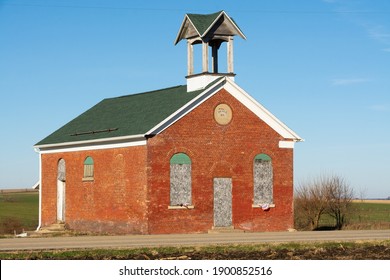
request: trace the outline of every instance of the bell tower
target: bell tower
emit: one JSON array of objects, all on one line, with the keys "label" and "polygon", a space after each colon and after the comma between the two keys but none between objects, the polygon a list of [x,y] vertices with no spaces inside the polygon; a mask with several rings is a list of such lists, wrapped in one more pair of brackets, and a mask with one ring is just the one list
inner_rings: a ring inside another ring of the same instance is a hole
[{"label": "bell tower", "polygon": [[[222,76],[228,76],[234,79],[233,42],[233,37],[238,34],[242,39],[247,39],[233,19],[228,16],[224,11],[211,14],[186,14],[175,41],[175,45],[183,39],[187,39],[187,88],[188,92],[205,88],[208,84]],[[200,73],[194,73],[194,45],[201,44],[202,54],[202,65]],[[226,54],[227,52],[227,67],[226,72],[220,72],[218,51],[224,42],[227,46]],[[210,48],[211,50],[211,67],[209,66]]]}]

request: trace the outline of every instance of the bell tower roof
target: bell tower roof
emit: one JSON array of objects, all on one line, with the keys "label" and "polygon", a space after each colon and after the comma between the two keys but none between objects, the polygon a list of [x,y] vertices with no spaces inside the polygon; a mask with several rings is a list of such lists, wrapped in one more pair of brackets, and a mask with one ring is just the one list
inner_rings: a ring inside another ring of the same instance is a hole
[{"label": "bell tower roof", "polygon": [[215,35],[221,35],[230,36],[239,35],[241,38],[246,39],[244,34],[232,18],[227,15],[224,11],[220,11],[212,14],[186,14],[175,41],[175,45],[183,39],[188,39],[197,37],[202,38],[208,37],[212,37]]},{"label": "bell tower roof", "polygon": [[[228,76],[233,80],[235,75],[233,69],[233,37],[237,35],[244,39],[247,39],[241,30],[232,18],[230,18],[223,10],[212,14],[186,14],[182,23],[175,41],[175,45],[183,39],[187,39],[187,84],[188,92],[205,88],[208,84],[222,76]],[[220,72],[218,61],[218,54],[220,47],[225,42],[227,46],[227,71]],[[194,45],[201,45],[202,51],[202,68],[200,73],[194,73]],[[209,63],[209,48],[211,48],[211,71]]]}]

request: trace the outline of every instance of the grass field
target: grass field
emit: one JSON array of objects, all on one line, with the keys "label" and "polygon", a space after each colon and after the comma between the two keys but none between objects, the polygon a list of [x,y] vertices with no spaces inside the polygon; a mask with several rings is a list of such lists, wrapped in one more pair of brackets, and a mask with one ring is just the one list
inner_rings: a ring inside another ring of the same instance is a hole
[{"label": "grass field", "polygon": [[[351,214],[347,218],[347,224],[345,229],[390,229],[390,200],[365,200],[361,201],[357,200],[352,203],[351,208]],[[330,227],[334,226],[334,220],[330,217],[324,214],[323,217],[320,221],[320,227]]]},{"label": "grass field", "polygon": [[9,193],[3,192],[5,193],[0,193],[0,234],[4,234],[6,233],[11,234],[15,231],[20,234],[23,229],[27,231],[36,229],[38,225],[39,196],[38,192],[31,192]]}]

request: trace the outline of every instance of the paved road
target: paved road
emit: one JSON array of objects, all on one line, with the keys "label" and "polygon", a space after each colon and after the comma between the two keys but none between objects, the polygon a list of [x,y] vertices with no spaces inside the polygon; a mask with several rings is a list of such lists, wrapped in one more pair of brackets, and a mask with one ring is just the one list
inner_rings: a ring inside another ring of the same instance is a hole
[{"label": "paved road", "polygon": [[198,246],[203,245],[259,243],[312,241],[342,241],[365,240],[390,240],[390,230],[370,230],[368,231],[328,231],[306,232],[285,232],[251,233],[225,233],[203,234],[191,234],[149,235],[104,236],[82,236],[68,237],[20,238],[0,239],[0,251],[9,250],[27,250],[50,249],[93,248],[131,248],[165,246]]}]

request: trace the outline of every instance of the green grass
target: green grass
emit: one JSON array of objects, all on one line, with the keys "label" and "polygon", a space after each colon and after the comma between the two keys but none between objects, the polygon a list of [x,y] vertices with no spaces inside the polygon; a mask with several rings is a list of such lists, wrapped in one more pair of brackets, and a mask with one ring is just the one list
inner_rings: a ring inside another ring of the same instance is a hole
[{"label": "green grass", "polygon": [[[354,202],[351,206],[351,213],[347,217],[347,224],[346,229],[390,229],[390,203],[366,203]],[[319,223],[320,227],[334,226],[334,219],[328,215],[323,215]]]},{"label": "green grass", "polygon": [[22,229],[26,230],[34,230],[38,226],[39,206],[39,194],[36,192],[22,192],[20,193],[0,193],[0,233],[13,233],[15,229],[19,234]]},{"label": "green grass", "polygon": [[390,223],[390,203],[385,204],[379,203],[353,203],[352,206],[355,211],[355,213],[351,218],[351,222],[372,222],[389,221]]}]

